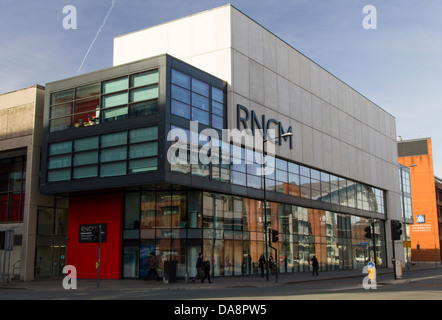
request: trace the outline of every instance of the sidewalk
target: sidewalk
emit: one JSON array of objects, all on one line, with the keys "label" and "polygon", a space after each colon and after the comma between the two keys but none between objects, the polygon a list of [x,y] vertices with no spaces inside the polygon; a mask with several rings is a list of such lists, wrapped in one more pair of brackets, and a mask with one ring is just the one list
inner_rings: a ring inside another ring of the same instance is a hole
[{"label": "sidewalk", "polygon": [[[286,273],[278,274],[278,282],[275,281],[275,276],[269,276],[269,281],[259,275],[219,277],[212,277],[212,283],[208,284],[207,280],[202,284],[197,280],[194,284],[190,278],[187,283],[182,278],[173,283],[166,283],[162,281],[131,279],[113,280],[100,279],[100,288],[97,288],[97,279],[77,279],[77,290],[110,290],[114,291],[123,290],[185,290],[248,287],[261,287],[279,285],[289,285],[307,282],[342,279],[355,278],[355,282],[360,282],[368,275],[361,272],[363,270],[342,270],[340,271],[328,271],[320,272],[318,276],[313,277],[311,272]],[[31,282],[13,281],[9,284],[2,286],[0,284],[0,290],[22,290],[45,291],[64,291],[63,284],[63,278],[57,279],[39,279]],[[395,284],[404,283],[408,272],[430,269],[435,269],[430,266],[421,266],[417,267],[413,266],[410,270],[403,270],[404,279],[400,280],[394,280],[393,270],[384,268],[377,269],[378,284]]]}]

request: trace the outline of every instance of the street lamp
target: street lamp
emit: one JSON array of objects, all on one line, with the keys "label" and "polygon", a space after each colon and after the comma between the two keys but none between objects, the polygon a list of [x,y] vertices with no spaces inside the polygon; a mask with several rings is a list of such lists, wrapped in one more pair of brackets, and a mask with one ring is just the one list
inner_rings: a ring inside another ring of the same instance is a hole
[{"label": "street lamp", "polygon": [[[265,243],[266,265],[266,281],[269,281],[269,259],[268,252],[267,219],[267,214],[266,209],[267,211],[266,188],[265,165],[265,143],[269,140],[264,138],[264,134],[263,136],[262,151],[262,168],[263,186],[263,190],[264,202],[263,207],[264,223],[264,227]],[[274,141],[281,138],[291,137],[293,134],[292,132],[288,132],[283,134],[278,137],[273,138],[273,142]],[[277,264],[277,257],[275,257],[275,261]]]}]

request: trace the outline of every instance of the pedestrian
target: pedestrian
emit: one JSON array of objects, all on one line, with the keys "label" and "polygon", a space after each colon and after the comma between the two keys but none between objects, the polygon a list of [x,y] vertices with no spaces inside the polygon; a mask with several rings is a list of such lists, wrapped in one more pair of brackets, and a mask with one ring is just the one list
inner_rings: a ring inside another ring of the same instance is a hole
[{"label": "pedestrian", "polygon": [[159,281],[160,279],[156,269],[156,263],[157,265],[156,258],[153,252],[151,252],[150,255],[150,259],[149,270],[144,279],[144,280],[148,280],[151,274],[153,273],[155,276],[156,281]]},{"label": "pedestrian", "polygon": [[274,274],[274,269],[275,265],[274,260],[272,256],[270,256],[269,259],[269,268],[271,272],[272,277]]},{"label": "pedestrian", "polygon": [[197,260],[196,266],[196,270],[197,272],[195,278],[194,276],[193,282],[195,282],[195,280],[201,278],[200,276],[202,265],[203,267],[203,260],[202,253],[199,253],[199,256]]},{"label": "pedestrian", "polygon": [[264,269],[266,266],[266,260],[264,254],[261,254],[258,261],[259,263],[259,265],[258,265],[261,270],[261,277],[264,277]]},{"label": "pedestrian", "polygon": [[313,270],[313,275],[314,277],[316,273],[316,276],[318,276],[319,264],[317,259],[314,255],[312,259],[311,258]]},{"label": "pedestrian", "polygon": [[203,265],[204,275],[201,281],[202,284],[206,278],[208,278],[208,282],[211,283],[210,276],[210,264],[209,260],[207,260],[203,262]]}]

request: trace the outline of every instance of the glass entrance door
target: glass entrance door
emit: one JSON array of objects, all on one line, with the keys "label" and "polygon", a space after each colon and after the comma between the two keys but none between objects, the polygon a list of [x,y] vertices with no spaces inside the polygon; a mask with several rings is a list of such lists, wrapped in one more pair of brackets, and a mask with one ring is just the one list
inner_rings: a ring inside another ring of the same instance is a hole
[{"label": "glass entrance door", "polygon": [[63,269],[66,263],[66,247],[64,246],[54,246],[53,249],[53,257],[52,272],[52,276],[62,276],[63,274]]}]

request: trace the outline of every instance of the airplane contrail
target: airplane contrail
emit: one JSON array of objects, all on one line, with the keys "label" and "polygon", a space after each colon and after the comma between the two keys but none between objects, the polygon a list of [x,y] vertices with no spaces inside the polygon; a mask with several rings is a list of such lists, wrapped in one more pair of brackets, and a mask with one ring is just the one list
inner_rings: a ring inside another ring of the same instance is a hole
[{"label": "airplane contrail", "polygon": [[106,21],[112,10],[115,4],[116,0],[112,0],[112,4],[104,19],[102,24],[98,30],[91,44],[88,49],[84,58],[79,68],[78,69],[77,73],[78,75],[80,71],[91,49],[99,35],[106,22]]}]

